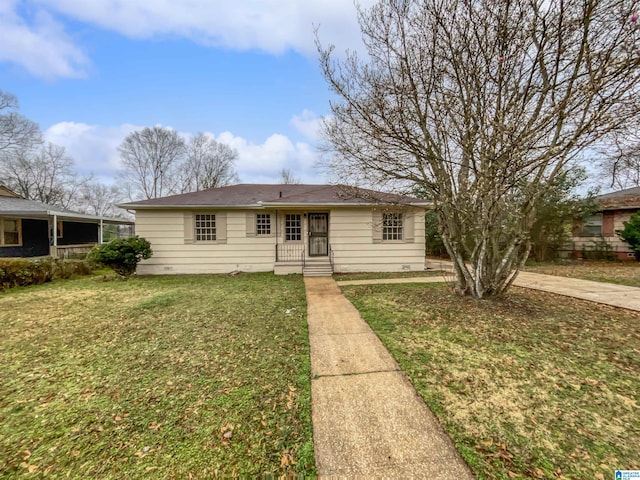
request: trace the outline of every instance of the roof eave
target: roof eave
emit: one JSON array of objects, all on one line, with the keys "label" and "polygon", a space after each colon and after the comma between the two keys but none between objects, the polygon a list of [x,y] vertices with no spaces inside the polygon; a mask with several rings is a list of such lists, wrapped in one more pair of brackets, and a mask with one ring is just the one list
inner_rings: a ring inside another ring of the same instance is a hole
[{"label": "roof eave", "polygon": [[56,218],[101,221],[109,223],[128,224],[134,224],[135,222],[131,220],[115,218],[116,217],[96,216],[94,215],[54,211],[47,210],[37,211],[24,211],[14,210],[12,211],[0,211],[0,215],[5,216],[17,217],[24,218],[45,219],[49,217],[56,216]]},{"label": "roof eave", "polygon": [[129,210],[144,210],[151,209],[155,210],[180,209],[233,209],[260,209],[265,207],[260,204],[229,205],[212,204],[188,205],[160,205],[130,204],[118,204],[117,207]]},{"label": "roof eave", "polygon": [[244,209],[283,208],[334,207],[369,207],[393,205],[401,205],[427,208],[432,206],[432,202],[374,202],[360,203],[338,202],[263,202],[259,204],[227,205],[212,204],[206,205],[155,205],[133,204],[119,204],[118,207],[131,210],[185,210],[208,209],[227,209],[231,210]]},{"label": "roof eave", "polygon": [[421,207],[425,208],[433,205],[427,202],[352,202],[354,203],[346,202],[263,202],[263,206],[276,207],[293,207],[297,208],[310,207],[365,207],[388,206],[408,206]]}]

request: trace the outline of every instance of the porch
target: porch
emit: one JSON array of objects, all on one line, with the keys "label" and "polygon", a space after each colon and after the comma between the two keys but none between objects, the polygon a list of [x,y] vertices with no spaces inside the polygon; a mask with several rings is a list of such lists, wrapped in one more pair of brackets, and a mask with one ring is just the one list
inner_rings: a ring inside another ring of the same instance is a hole
[{"label": "porch", "polygon": [[282,275],[295,273],[299,274],[301,273],[305,276],[332,276],[334,269],[334,255],[330,245],[327,241],[327,255],[312,256],[308,256],[304,244],[300,243],[292,243],[276,244],[275,249],[276,261],[274,267],[274,273],[277,275]]},{"label": "porch", "polygon": [[281,227],[281,234],[276,236],[274,273],[278,274],[301,273],[307,276],[331,276],[333,272],[333,252],[329,243],[329,212],[293,212],[283,212],[278,221]]}]

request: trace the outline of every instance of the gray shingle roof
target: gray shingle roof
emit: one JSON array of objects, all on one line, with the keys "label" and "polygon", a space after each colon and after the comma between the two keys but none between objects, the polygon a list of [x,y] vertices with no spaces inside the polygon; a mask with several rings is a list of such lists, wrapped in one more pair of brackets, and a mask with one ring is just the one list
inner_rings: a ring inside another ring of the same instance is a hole
[{"label": "gray shingle roof", "polygon": [[[0,196],[0,215],[23,217],[27,217],[31,216],[40,218],[55,215],[69,219],[87,220],[96,221],[101,219],[99,216],[86,214],[32,200],[5,196]],[[128,220],[105,217],[101,218],[109,223],[120,223],[124,224],[133,223]]]},{"label": "gray shingle roof", "polygon": [[631,210],[640,208],[640,187],[634,187],[598,196],[596,198],[601,210]]},{"label": "gray shingle roof", "polygon": [[123,208],[138,209],[166,207],[200,206],[204,207],[263,206],[294,205],[340,205],[405,204],[425,206],[430,203],[423,199],[340,185],[271,184],[240,184],[235,185],[170,196],[148,200],[136,201],[118,205]]},{"label": "gray shingle roof", "polygon": [[47,212],[56,212],[62,214],[71,214],[80,213],[32,200],[5,196],[0,196],[0,214],[5,214],[13,212],[19,212],[39,214],[47,214]]}]

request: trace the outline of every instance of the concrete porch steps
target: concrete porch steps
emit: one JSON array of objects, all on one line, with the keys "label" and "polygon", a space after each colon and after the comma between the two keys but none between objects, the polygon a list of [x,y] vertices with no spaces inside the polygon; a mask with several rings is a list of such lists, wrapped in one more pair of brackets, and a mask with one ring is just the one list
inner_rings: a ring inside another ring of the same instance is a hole
[{"label": "concrete porch steps", "polygon": [[323,258],[321,259],[315,259],[307,260],[303,269],[303,277],[331,277],[333,274],[333,269],[331,264],[328,258]]}]

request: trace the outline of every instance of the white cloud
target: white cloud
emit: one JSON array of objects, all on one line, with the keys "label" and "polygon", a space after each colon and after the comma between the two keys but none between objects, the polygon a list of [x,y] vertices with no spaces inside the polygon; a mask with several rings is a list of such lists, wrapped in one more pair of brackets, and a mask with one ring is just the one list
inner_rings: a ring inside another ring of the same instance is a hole
[{"label": "white cloud", "polygon": [[[245,0],[241,1],[175,0],[0,0],[0,62],[10,62],[21,66],[33,75],[49,79],[64,77],[80,77],[86,74],[90,61],[80,45],[66,32],[62,22],[64,18],[97,26],[133,38],[147,38],[166,36],[185,38],[204,45],[239,50],[255,50],[276,54],[292,50],[307,56],[315,56],[314,28],[319,27],[319,35],[323,44],[335,44],[339,55],[346,49],[361,50],[362,44],[354,4],[348,0]],[[374,0],[360,0],[363,7],[372,4]]]},{"label": "white cloud", "polygon": [[[217,140],[228,144],[238,150],[239,156],[236,167],[243,183],[274,183],[278,181],[282,168],[286,168],[305,183],[318,183],[326,181],[324,176],[314,168],[319,155],[310,144],[302,142],[293,143],[288,137],[280,134],[273,134],[262,143],[253,143],[241,137],[235,136],[230,132],[224,132],[219,135],[206,132]],[[63,122],[53,125],[44,132],[46,140],[65,147],[68,154],[74,158],[78,172],[85,174],[92,173],[103,182],[112,183],[120,165],[119,145],[128,134],[143,127],[128,124],[112,127],[71,122]],[[181,133],[187,139],[190,133]]]},{"label": "white cloud", "polygon": [[290,123],[294,128],[306,138],[314,142],[320,141],[321,137],[322,118],[311,111],[304,109],[301,115],[295,115],[291,118]]},{"label": "white cloud", "polygon": [[[336,44],[340,50],[360,45],[360,34],[356,19],[353,2],[346,0],[253,0],[231,1],[191,0],[30,0],[57,12],[81,21],[94,24],[130,37],[147,38],[158,35],[177,35],[204,44],[241,50],[256,49],[271,53],[281,53],[289,49],[308,55],[315,54],[313,27],[319,26],[321,40]],[[373,4],[373,0],[362,0],[363,5]]]},{"label": "white cloud", "polygon": [[62,25],[55,21],[49,13],[40,9],[35,10],[31,23],[17,14],[15,0],[0,2],[0,62],[9,62],[19,65],[33,75],[48,79],[60,77],[80,77],[84,75],[89,63],[88,59],[84,53],[64,31]]},{"label": "white cloud", "polygon": [[112,183],[120,164],[120,158],[118,147],[122,141],[129,133],[143,127],[127,124],[114,127],[108,127],[72,122],[62,122],[53,125],[44,132],[44,137],[48,141],[65,147],[67,153],[74,159],[77,171],[84,175],[93,174],[99,179],[107,183]]},{"label": "white cloud", "polygon": [[238,173],[243,183],[273,183],[278,181],[282,168],[289,169],[296,178],[300,178],[303,183],[315,183],[324,182],[324,176],[314,168],[320,154],[309,144],[302,142],[293,143],[288,137],[280,134],[274,134],[267,138],[264,143],[258,144],[252,143],[241,137],[235,137],[231,132],[223,132],[215,138],[229,145],[237,150],[239,154],[237,165]]}]

